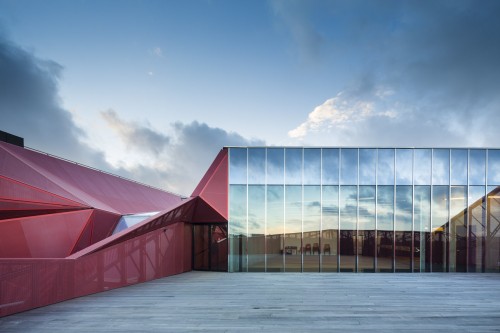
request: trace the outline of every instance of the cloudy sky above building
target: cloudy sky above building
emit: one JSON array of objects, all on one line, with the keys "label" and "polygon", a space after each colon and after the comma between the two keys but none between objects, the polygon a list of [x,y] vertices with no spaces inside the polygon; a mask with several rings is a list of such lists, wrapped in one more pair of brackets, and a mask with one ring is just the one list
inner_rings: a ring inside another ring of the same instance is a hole
[{"label": "cloudy sky above building", "polygon": [[24,137],[27,146],[184,194],[189,194],[223,145],[389,146],[476,146],[497,147],[500,112],[500,1],[332,1],[234,1],[44,0],[0,0],[0,129]]}]

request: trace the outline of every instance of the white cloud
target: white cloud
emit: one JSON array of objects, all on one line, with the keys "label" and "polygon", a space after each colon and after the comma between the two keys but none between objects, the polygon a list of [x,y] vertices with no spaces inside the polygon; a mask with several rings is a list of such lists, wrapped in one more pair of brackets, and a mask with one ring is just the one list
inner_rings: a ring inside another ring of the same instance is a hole
[{"label": "white cloud", "polygon": [[288,134],[291,138],[302,138],[306,136],[311,132],[328,131],[333,128],[338,129],[346,128],[355,123],[361,122],[373,117],[392,118],[397,118],[397,112],[391,109],[377,110],[376,102],[382,100],[381,96],[390,96],[388,89],[384,95],[376,95],[373,100],[363,100],[359,99],[351,100],[345,97],[343,93],[339,93],[334,97],[325,101],[324,103],[316,107],[308,116],[307,120],[295,128],[289,131]]}]

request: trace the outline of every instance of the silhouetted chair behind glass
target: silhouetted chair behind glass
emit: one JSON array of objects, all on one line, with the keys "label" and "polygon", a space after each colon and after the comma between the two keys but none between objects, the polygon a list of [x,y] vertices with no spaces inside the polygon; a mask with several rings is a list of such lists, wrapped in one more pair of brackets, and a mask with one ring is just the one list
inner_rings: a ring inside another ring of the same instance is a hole
[{"label": "silhouetted chair behind glass", "polygon": [[324,244],[324,247],[323,254],[326,255],[327,251],[329,255],[331,255],[331,251],[330,244]]},{"label": "silhouetted chair behind glass", "polygon": [[319,245],[318,243],[314,243],[313,245],[312,254],[316,254],[315,253],[319,254],[320,250]]},{"label": "silhouetted chair behind glass", "polygon": [[307,243],[309,244],[306,244],[304,250],[304,254],[307,254],[308,251],[310,255],[311,253],[311,244]]}]

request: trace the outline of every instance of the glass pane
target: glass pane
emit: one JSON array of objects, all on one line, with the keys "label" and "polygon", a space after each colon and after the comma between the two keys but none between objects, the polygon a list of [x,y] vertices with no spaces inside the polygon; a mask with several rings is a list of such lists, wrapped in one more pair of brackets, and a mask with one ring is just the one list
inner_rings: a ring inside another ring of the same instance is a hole
[{"label": "glass pane", "polygon": [[482,150],[472,149],[469,153],[469,185],[485,185],[486,163],[486,151]]},{"label": "glass pane", "polygon": [[247,184],[247,148],[229,148],[229,184]]},{"label": "glass pane", "polygon": [[492,149],[488,150],[488,185],[500,185],[500,150],[495,149]]},{"label": "glass pane", "polygon": [[345,271],[354,272],[356,267],[355,263],[356,235],[357,205],[357,186],[341,186],[340,189],[340,251],[340,271]]},{"label": "glass pane", "polygon": [[414,203],[414,267],[414,272],[430,272],[430,247],[431,213],[430,186],[415,186]]},{"label": "glass pane", "polygon": [[394,149],[379,149],[378,152],[377,180],[377,185],[394,185]]},{"label": "glass pane", "polygon": [[289,148],[285,150],[285,184],[293,184],[298,185],[302,184],[302,149],[296,148]]},{"label": "glass pane", "polygon": [[413,158],[412,149],[396,149],[396,185],[412,185]]},{"label": "glass pane", "polygon": [[[319,266],[320,244],[319,239],[321,224],[321,190],[320,186],[304,186],[304,198],[303,233],[305,248],[303,256],[304,264],[304,272],[319,272]],[[311,247],[307,252],[308,245]]]},{"label": "glass pane", "polygon": [[323,185],[339,185],[339,149],[322,149],[322,181]]},{"label": "glass pane", "polygon": [[230,185],[229,190],[229,224],[228,222],[229,230],[229,272],[240,272],[247,271],[246,254],[247,253],[246,248],[247,212],[246,197],[247,199],[247,187],[244,185]]},{"label": "glass pane", "polygon": [[248,241],[247,239],[248,247],[248,271],[255,272],[265,272],[265,186],[261,185],[248,186]]},{"label": "glass pane", "polygon": [[449,156],[450,152],[449,149],[433,149],[432,172],[432,177],[433,185],[449,185],[450,167]]},{"label": "glass pane", "polygon": [[413,195],[411,186],[396,186],[396,203],[395,226],[396,233],[395,234],[395,270],[398,272],[411,272],[412,241],[412,233]]},{"label": "glass pane", "polygon": [[357,249],[358,259],[358,272],[374,272],[375,246],[375,186],[359,186],[359,212]]},{"label": "glass pane", "polygon": [[286,186],[285,189],[286,193],[285,194],[285,271],[290,272],[300,272],[302,269],[302,256],[301,252],[302,244],[302,186],[298,186]]},{"label": "glass pane", "polygon": [[267,184],[284,184],[284,149],[280,148],[267,148]]},{"label": "glass pane", "polygon": [[327,272],[337,272],[337,264],[338,218],[338,214],[339,186],[323,186],[322,189],[322,229],[323,227],[321,244],[322,248],[322,271]]},{"label": "glass pane", "polygon": [[446,271],[446,251],[448,239],[449,225],[448,227],[449,216],[448,218],[449,186],[433,186],[432,201],[432,272],[442,272]]},{"label": "glass pane", "polygon": [[393,232],[394,210],[394,186],[378,186],[377,189],[377,265],[377,271],[382,272],[393,272]]},{"label": "glass pane", "polygon": [[488,214],[487,225],[486,266],[486,272],[500,272],[500,187],[489,187],[488,200]]},{"label": "glass pane", "polygon": [[467,222],[466,218],[467,198],[467,186],[452,186],[451,189],[450,212],[450,216],[449,247],[449,272],[466,272],[467,242]]},{"label": "glass pane", "polygon": [[267,188],[267,214],[266,237],[266,251],[267,263],[266,272],[278,272],[284,270],[283,259],[283,248],[284,218],[284,185],[269,185]]},{"label": "glass pane", "polygon": [[467,156],[468,152],[464,149],[451,149],[451,185],[467,185]]},{"label": "glass pane", "polygon": [[469,265],[468,272],[483,272],[484,268],[484,258],[486,227],[485,194],[485,186],[469,186],[469,214],[468,218],[469,226]]},{"label": "glass pane", "polygon": [[266,152],[265,148],[248,148],[248,184],[265,184],[265,170]]},{"label": "glass pane", "polygon": [[376,177],[376,149],[359,149],[359,185],[375,185]]},{"label": "glass pane", "polygon": [[341,149],[341,185],[356,185],[357,183],[358,170],[357,159],[358,149]]},{"label": "glass pane", "polygon": [[417,185],[431,185],[431,149],[415,149],[414,152],[414,184]]},{"label": "glass pane", "polygon": [[304,149],[304,166],[303,183],[306,185],[320,185],[321,179],[321,149]]}]

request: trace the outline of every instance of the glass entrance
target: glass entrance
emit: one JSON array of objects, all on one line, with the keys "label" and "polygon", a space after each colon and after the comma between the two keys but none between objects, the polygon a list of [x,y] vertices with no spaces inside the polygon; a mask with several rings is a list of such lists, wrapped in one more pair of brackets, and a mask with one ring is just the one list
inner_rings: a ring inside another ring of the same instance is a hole
[{"label": "glass entrance", "polygon": [[193,270],[218,271],[227,271],[227,260],[228,256],[227,237],[227,224],[193,224]]}]

